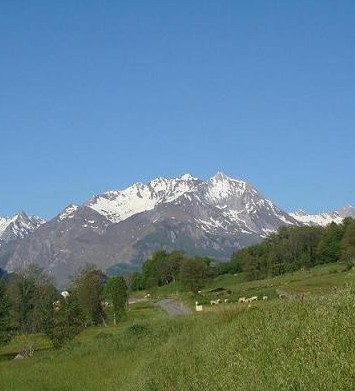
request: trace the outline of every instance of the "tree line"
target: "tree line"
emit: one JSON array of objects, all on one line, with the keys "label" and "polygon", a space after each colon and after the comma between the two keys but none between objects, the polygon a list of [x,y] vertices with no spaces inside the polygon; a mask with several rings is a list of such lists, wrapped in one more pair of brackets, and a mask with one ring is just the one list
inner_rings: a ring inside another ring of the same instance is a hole
[{"label": "tree line", "polygon": [[190,257],[179,251],[157,251],[143,264],[141,273],[135,272],[128,275],[127,279],[129,287],[133,290],[147,289],[168,284],[172,282],[179,282],[181,286],[195,293],[205,285],[208,280],[218,275],[244,272],[248,280],[260,279],[274,276],[304,268],[309,268],[320,264],[336,262],[343,262],[349,270],[355,263],[355,220],[347,217],[342,224],[332,223],[326,227],[314,226],[283,226],[277,232],[270,235],[260,243],[235,251],[228,262],[218,263],[206,257]]},{"label": "tree line", "polygon": [[39,267],[32,264],[19,273],[12,273],[4,276],[0,280],[0,345],[8,342],[14,334],[22,334],[45,333],[50,339],[54,347],[59,347],[73,338],[87,326],[92,325],[105,324],[112,321],[114,324],[125,316],[125,312],[127,300],[127,288],[125,280],[122,276],[107,277],[101,270],[91,265],[87,265],[78,272],[71,282],[66,293],[61,294],[55,286],[51,277]]},{"label": "tree line", "polygon": [[126,279],[129,290],[148,290],[160,286],[167,285],[173,282],[178,282],[182,288],[194,292],[196,292],[205,285],[207,281],[215,276],[214,269],[212,265],[213,261],[209,257],[193,256],[188,256],[181,251],[177,251],[168,252],[164,250],[160,250],[153,253],[151,257],[144,262],[142,266],[141,272],[134,272],[127,275]]},{"label": "tree line", "polygon": [[218,265],[218,274],[245,272],[248,279],[252,280],[275,276],[300,269],[306,269],[321,264],[337,262],[343,262],[348,269],[352,268],[355,264],[355,220],[350,218],[345,218],[341,224],[332,223],[325,227],[313,226],[284,226],[279,229],[277,233],[272,234],[259,244],[236,251],[232,256],[229,262]]}]

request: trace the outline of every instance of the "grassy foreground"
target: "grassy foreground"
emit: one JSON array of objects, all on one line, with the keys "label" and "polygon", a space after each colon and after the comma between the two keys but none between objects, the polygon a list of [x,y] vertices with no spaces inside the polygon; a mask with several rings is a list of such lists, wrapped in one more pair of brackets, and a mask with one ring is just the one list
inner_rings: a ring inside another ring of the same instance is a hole
[{"label": "grassy foreground", "polygon": [[[355,382],[355,293],[351,286],[325,296],[311,297],[304,301],[292,300],[276,300],[247,307],[242,305],[222,306],[215,311],[196,315],[171,319],[150,304],[144,303],[134,305],[129,313],[129,319],[116,328],[90,328],[73,343],[58,351],[39,351],[34,357],[24,360],[0,362],[0,390],[190,390],[353,390]],[[45,348],[45,341],[36,341]]]},{"label": "grassy foreground", "polygon": [[[170,319],[150,303],[141,303],[130,306],[127,319],[117,327],[99,328],[89,328],[72,343],[60,351],[52,351],[47,339],[42,335],[16,337],[11,343],[0,350],[0,390],[75,390],[85,388],[89,390],[312,390],[355,390],[355,317],[354,270],[346,271],[341,264],[319,266],[307,271],[300,271],[275,278],[255,281],[246,281],[243,275],[219,277],[209,284],[198,297],[184,293],[176,294],[179,299],[191,304],[197,299],[207,303],[216,296],[211,290],[220,287],[234,291],[229,297],[234,300],[241,296],[261,295],[266,294],[272,299],[278,298],[277,289],[289,292],[297,299],[299,292],[306,293],[306,300],[273,300],[255,304],[250,308],[235,304],[207,308],[202,314],[175,319]],[[35,357],[20,361],[8,361],[12,356],[27,344],[33,344],[36,350]],[[178,286],[171,285],[157,289],[156,295],[164,296],[177,293]]]}]

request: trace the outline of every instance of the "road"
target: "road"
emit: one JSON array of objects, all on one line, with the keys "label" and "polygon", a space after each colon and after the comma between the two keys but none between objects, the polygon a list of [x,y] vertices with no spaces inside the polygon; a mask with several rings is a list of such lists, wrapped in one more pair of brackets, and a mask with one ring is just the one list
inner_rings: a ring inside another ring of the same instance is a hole
[{"label": "road", "polygon": [[177,302],[172,299],[167,298],[161,300],[156,303],[156,305],[160,307],[164,310],[172,317],[183,315],[186,315],[191,313],[190,309]]}]

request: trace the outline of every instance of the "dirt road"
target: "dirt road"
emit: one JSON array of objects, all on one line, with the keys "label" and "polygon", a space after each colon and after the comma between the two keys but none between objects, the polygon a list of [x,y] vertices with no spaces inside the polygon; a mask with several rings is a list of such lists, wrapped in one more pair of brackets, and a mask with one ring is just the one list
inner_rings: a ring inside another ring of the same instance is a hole
[{"label": "dirt road", "polygon": [[164,310],[172,317],[182,315],[186,315],[191,313],[190,309],[177,302],[172,299],[166,298],[168,299],[163,299],[157,302],[156,305],[160,307]]}]

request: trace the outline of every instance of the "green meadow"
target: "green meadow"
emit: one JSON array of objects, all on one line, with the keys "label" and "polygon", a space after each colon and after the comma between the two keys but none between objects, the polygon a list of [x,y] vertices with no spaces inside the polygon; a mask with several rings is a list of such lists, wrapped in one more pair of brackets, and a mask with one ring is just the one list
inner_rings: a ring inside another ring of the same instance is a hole
[{"label": "green meadow", "polygon": [[[205,303],[203,312],[181,317],[170,318],[156,306],[153,300],[130,305],[125,319],[115,327],[89,327],[72,342],[57,351],[52,349],[47,339],[43,335],[18,336],[0,350],[0,390],[7,390],[225,390],[353,390],[355,386],[355,274],[353,270],[347,271],[339,264],[330,264],[266,280],[246,281],[242,275],[232,276],[221,276],[205,287],[199,295],[179,293],[179,286],[160,287],[153,293],[155,298],[172,295],[193,308],[193,303],[198,300]],[[250,306],[236,303],[224,303],[213,307],[207,304],[211,298],[228,296],[231,302],[242,296],[255,295],[268,295],[268,301],[258,301]],[[29,343],[36,349],[33,357],[21,360],[10,360],[13,356]],[[288,298],[279,299],[277,293],[280,289],[289,294]],[[304,295],[303,301],[299,297],[300,293]]]}]

